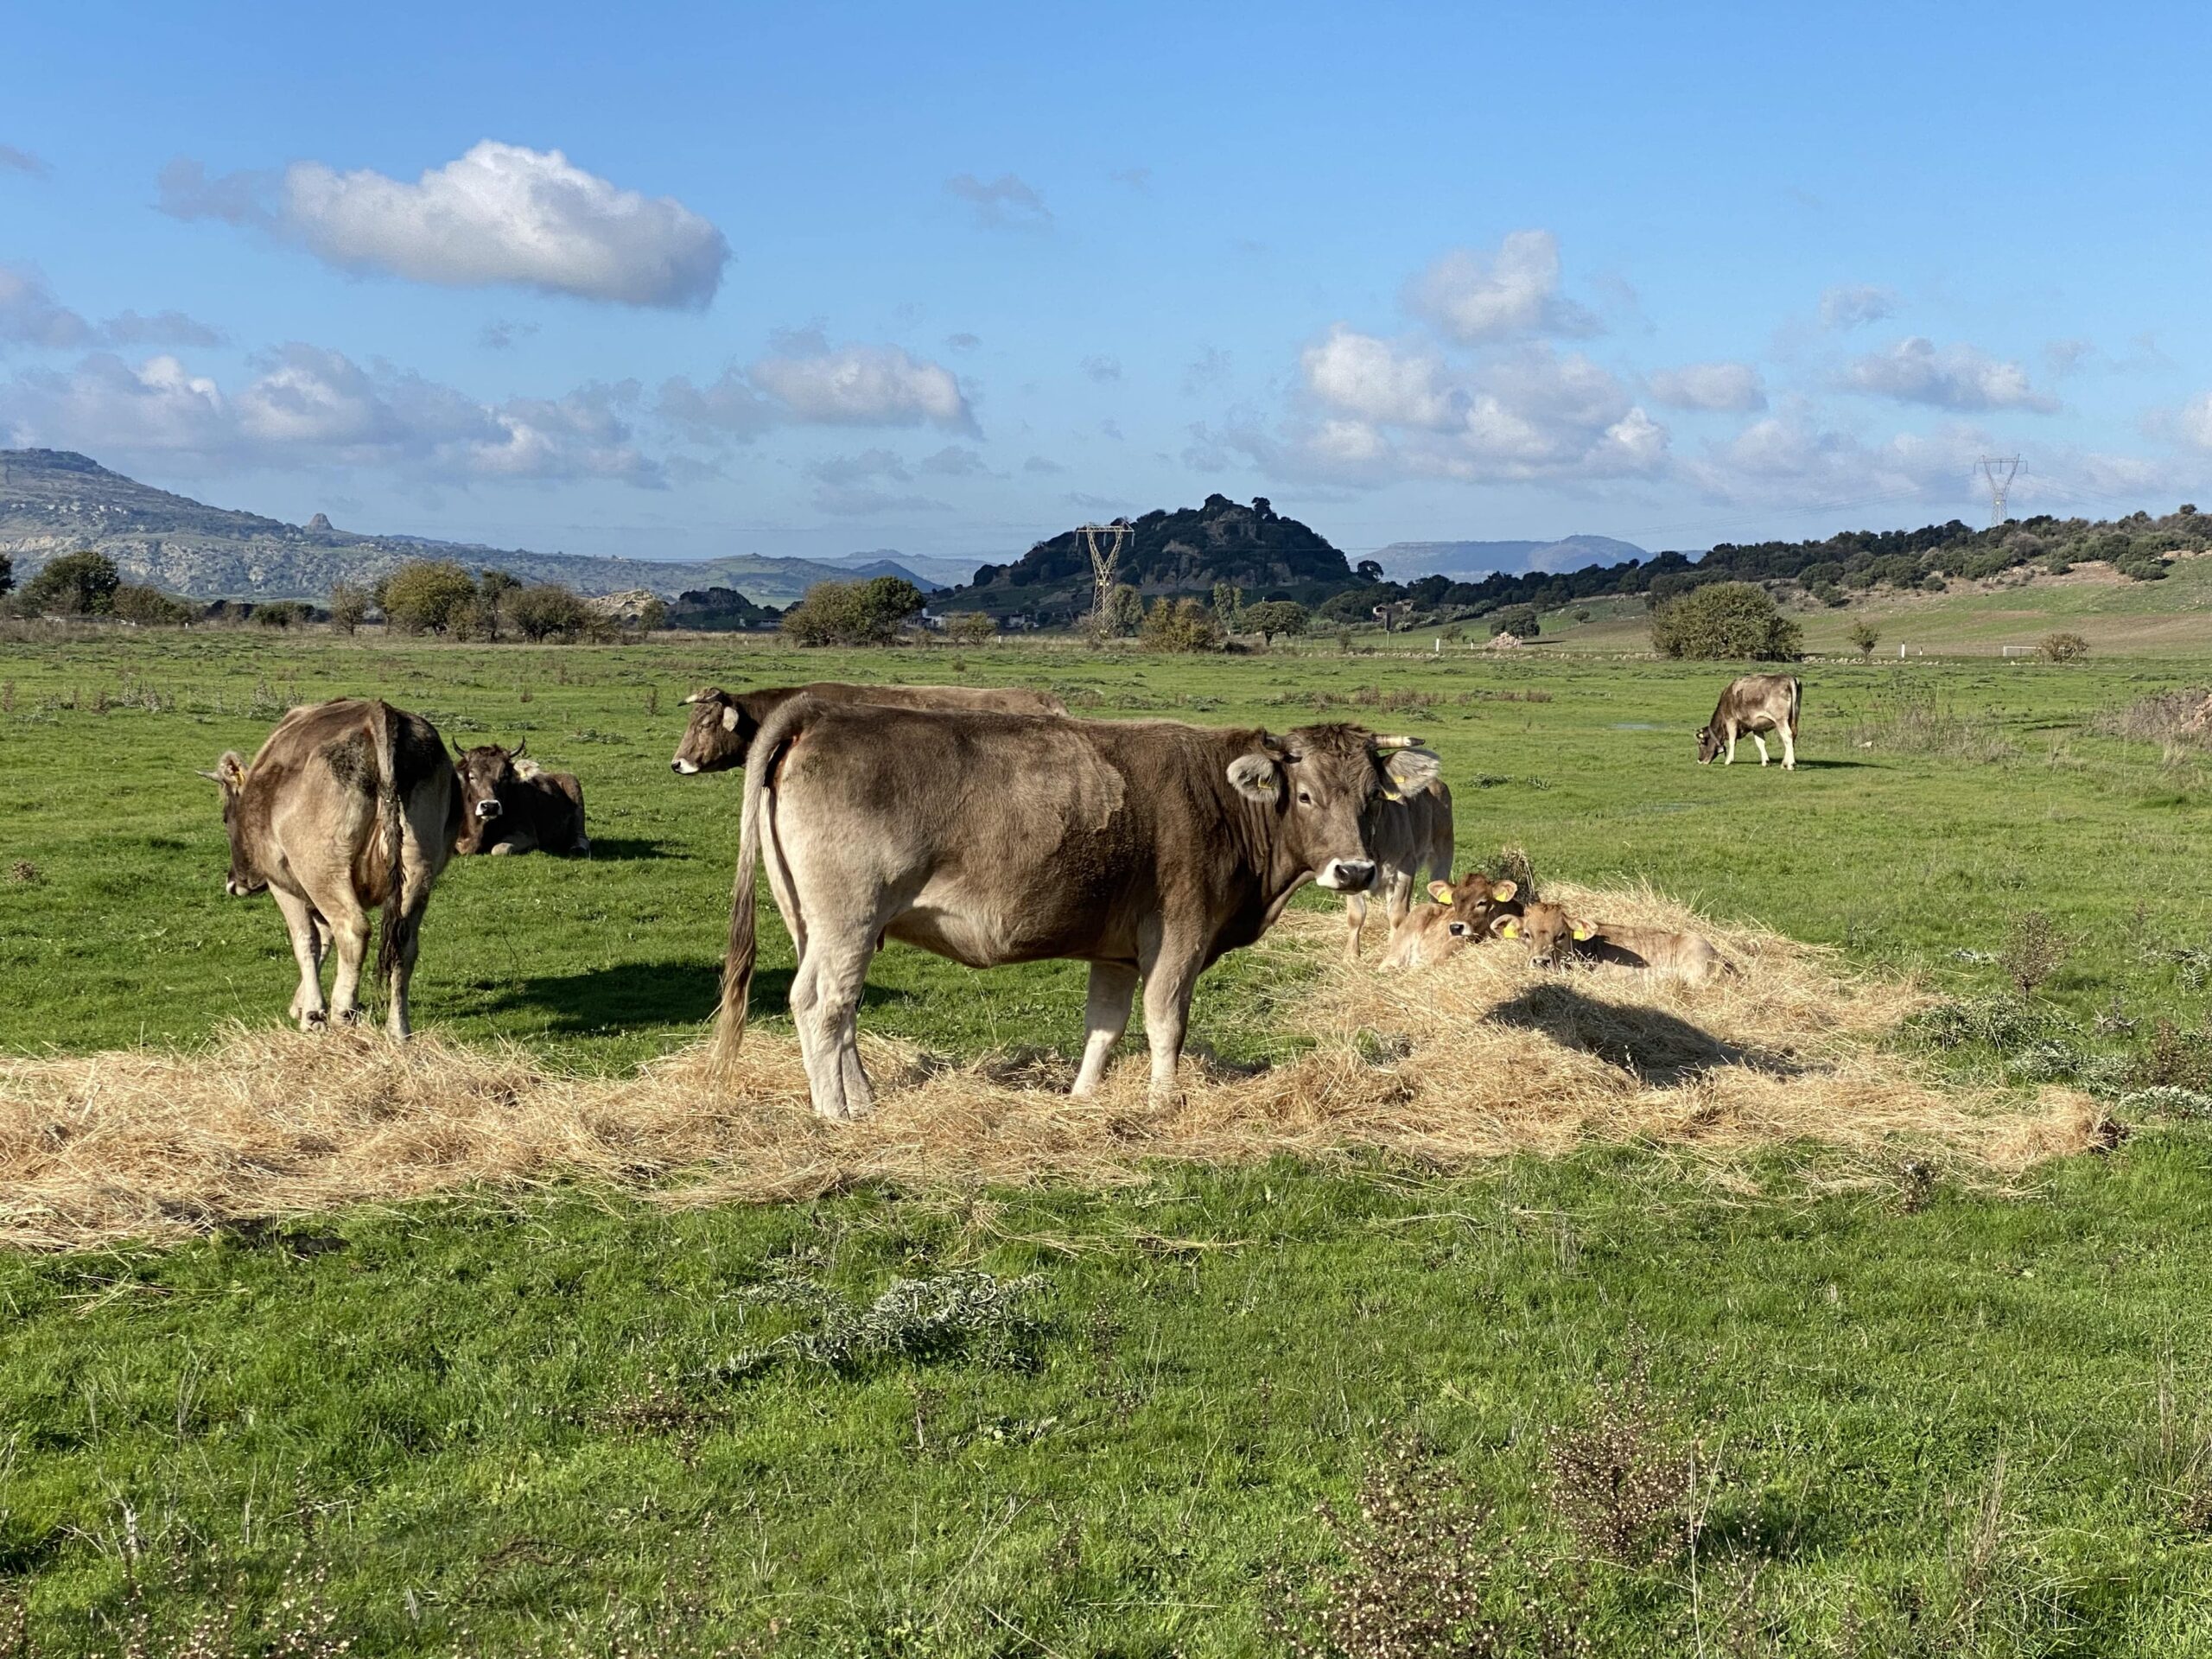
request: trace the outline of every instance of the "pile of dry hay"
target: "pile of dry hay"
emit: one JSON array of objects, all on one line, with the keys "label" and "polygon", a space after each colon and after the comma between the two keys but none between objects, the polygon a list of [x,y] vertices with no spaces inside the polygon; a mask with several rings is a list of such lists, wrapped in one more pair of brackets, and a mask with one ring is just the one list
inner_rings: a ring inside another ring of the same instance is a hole
[{"label": "pile of dry hay", "polygon": [[[1999,1174],[2095,1143],[2101,1120],[2086,1096],[2050,1090],[2033,1106],[1938,1086],[1910,1061],[1872,1043],[1924,999],[1912,986],[1844,975],[1827,954],[1756,930],[1713,927],[1650,892],[1587,893],[1555,893],[1591,919],[1699,926],[1744,969],[1710,988],[1675,988],[1617,973],[1537,974],[1510,944],[1484,945],[1427,970],[1390,976],[1330,961],[1342,925],[1335,916],[1294,915],[1261,947],[1311,957],[1317,979],[1295,1015],[1315,1045],[1295,1061],[1251,1075],[1185,1061],[1189,1097],[1174,1109],[1148,1106],[1142,1056],[1122,1058],[1097,1100],[1071,1102],[1065,1064],[997,1056],[956,1065],[883,1039],[863,1039],[880,1109],[859,1127],[831,1127],[810,1114],[794,1039],[756,1030],[747,1038],[736,1091],[717,1099],[707,1086],[702,1052],[689,1049],[624,1078],[550,1071],[520,1047],[468,1048],[425,1035],[404,1050],[368,1032],[237,1031],[195,1052],[127,1050],[0,1064],[0,1242],[63,1249],[478,1185],[512,1190],[580,1177],[644,1187],[662,1202],[764,1201],[817,1195],[860,1179],[912,1185],[1140,1180],[1150,1158],[1232,1162],[1380,1148],[1448,1166],[1522,1150],[1556,1154],[1592,1141],[1635,1141],[1723,1152],[1800,1141],[1893,1160],[1904,1151]],[[1067,1040],[1079,1041],[1080,1005],[1070,1003]]]}]

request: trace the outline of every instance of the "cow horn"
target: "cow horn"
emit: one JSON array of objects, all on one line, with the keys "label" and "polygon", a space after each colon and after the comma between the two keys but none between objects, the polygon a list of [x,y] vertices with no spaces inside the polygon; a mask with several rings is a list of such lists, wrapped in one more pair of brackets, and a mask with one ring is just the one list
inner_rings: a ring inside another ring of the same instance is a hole
[{"label": "cow horn", "polygon": [[696,690],[682,699],[684,704],[693,704],[720,700],[724,695],[719,687],[709,687]]},{"label": "cow horn", "polygon": [[519,741],[515,747],[510,752],[510,760],[522,757],[526,753],[527,737]]},{"label": "cow horn", "polygon": [[1419,747],[1420,739],[1411,735],[1382,735],[1371,739],[1372,747],[1379,750],[1401,750]]}]

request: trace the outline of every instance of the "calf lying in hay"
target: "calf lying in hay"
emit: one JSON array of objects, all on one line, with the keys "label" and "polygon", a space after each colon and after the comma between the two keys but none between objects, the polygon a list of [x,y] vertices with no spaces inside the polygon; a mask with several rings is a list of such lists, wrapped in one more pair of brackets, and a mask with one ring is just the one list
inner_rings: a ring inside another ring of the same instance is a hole
[{"label": "calf lying in hay", "polygon": [[1540,969],[1574,963],[1646,973],[1700,986],[1737,970],[1706,938],[1694,932],[1656,926],[1608,922],[1592,924],[1576,920],[1560,903],[1538,903],[1527,906],[1520,916],[1500,919],[1498,936],[1523,942],[1529,963]]},{"label": "calf lying in hay", "polygon": [[[137,1236],[178,1236],[239,1220],[486,1186],[513,1192],[582,1178],[636,1188],[666,1204],[804,1198],[873,1179],[911,1187],[1060,1180],[1132,1184],[1159,1158],[1231,1163],[1383,1149],[1447,1166],[1518,1152],[1560,1154],[1592,1141],[1652,1141],[1725,1155],[1777,1142],[1825,1142],[1860,1160],[1911,1151],[1956,1167],[2002,1173],[2090,1145],[2100,1117],[2085,1096],[2051,1090],[2037,1103],[1939,1087],[1910,1061],[1872,1042],[1925,1000],[1910,985],[1844,975],[1828,954],[1750,929],[1709,929],[1750,971],[1699,989],[1637,977],[1559,982],[1505,947],[1465,950],[1437,968],[1385,976],[1335,964],[1338,919],[1307,911],[1286,918],[1262,948],[1297,954],[1315,976],[1291,1023],[1316,1039],[1308,1052],[1255,1076],[1209,1069],[1178,1109],[1151,1110],[1141,1060],[1124,1060],[1090,1100],[1068,1097],[1069,1061],[994,1056],[952,1065],[883,1039],[864,1039],[884,1091],[879,1113],[860,1126],[831,1126],[813,1116],[794,1039],[763,1031],[742,1052],[731,1094],[709,1089],[703,1048],[689,1049],[621,1078],[551,1071],[518,1046],[464,1047],[427,1034],[403,1051],[371,1033],[236,1030],[197,1052],[129,1051],[0,1061],[0,1239],[26,1248],[79,1248]],[[1692,918],[1655,894],[1567,895],[1600,913],[1677,930]]]}]

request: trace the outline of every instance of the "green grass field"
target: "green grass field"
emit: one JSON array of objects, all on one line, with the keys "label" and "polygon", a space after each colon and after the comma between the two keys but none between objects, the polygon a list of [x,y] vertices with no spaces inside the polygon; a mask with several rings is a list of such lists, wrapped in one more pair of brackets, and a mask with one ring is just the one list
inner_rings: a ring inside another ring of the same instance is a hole
[{"label": "green grass field", "polygon": [[[1342,1503],[1395,1436],[1419,1434],[1465,1499],[1493,1509],[1477,1597],[1534,1652],[1539,1617],[1573,1612],[1599,1654],[2212,1653],[2212,1313],[2204,1295],[2212,1129],[2146,1116],[2114,1154],[2046,1166],[2009,1192],[1878,1165],[1839,1173],[1789,1146],[1733,1162],[1629,1147],[1452,1172],[1382,1158],[1346,1167],[1172,1168],[1132,1190],[854,1191],[805,1204],[675,1213],[595,1189],[360,1210],[186,1244],[0,1260],[0,1591],[24,1602],[31,1652],[121,1651],[143,1613],[156,1651],[206,1613],[215,1651],[270,1651],[310,1602],[361,1652],[1268,1653],[1271,1573],[1306,1590],[1338,1556],[1314,1505]],[[1997,955],[2025,911],[2044,912],[2072,946],[2032,1004],[2117,1078],[2202,1028],[2212,944],[2212,770],[2088,731],[2091,716],[2212,673],[2197,659],[1808,666],[1801,769],[1697,768],[1690,747],[1726,669],[1531,653],[1504,661],[1325,652],[1184,661],[1046,647],[801,655],[755,641],[536,651],[214,635],[0,645],[0,1051],[175,1044],[283,1017],[293,970],[273,905],[227,899],[214,788],[192,772],[257,741],[288,702],[375,690],[466,740],[515,738],[583,779],[596,857],[456,861],[429,912],[416,1020],[464,1041],[512,1037],[563,1065],[616,1072],[696,1039],[713,1002],[741,778],[675,779],[667,766],[691,686],[887,677],[1049,685],[1085,714],[1289,726],[1324,716],[1416,732],[1444,755],[1465,862],[1516,842],[1547,876],[1593,884],[1645,879],[1718,918],[1755,920],[1986,1008],[2003,986]],[[862,1023],[957,1058],[1011,1046],[1077,1046],[1082,975],[1065,964],[978,975],[896,946],[879,959]],[[1547,1452],[1608,1414],[1596,1376],[1649,1374],[1615,1440],[1699,1453],[1696,1543],[1595,1559]],[[1194,1034],[1232,1059],[1286,1055],[1284,957],[1248,952],[1201,982]],[[937,1325],[858,1310],[902,1279],[950,1300]],[[1968,1042],[1952,1058],[1963,1076],[2019,1079],[2003,1048]],[[760,1018],[772,1027],[789,950],[772,921]],[[969,1273],[1035,1282],[1006,1300]]]}]

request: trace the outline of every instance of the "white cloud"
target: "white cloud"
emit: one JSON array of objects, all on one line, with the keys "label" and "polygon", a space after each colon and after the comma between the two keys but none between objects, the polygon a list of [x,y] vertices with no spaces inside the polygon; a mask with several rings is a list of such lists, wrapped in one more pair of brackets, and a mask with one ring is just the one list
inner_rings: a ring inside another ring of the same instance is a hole
[{"label": "white cloud", "polygon": [[912,477],[901,458],[893,452],[878,447],[852,455],[838,454],[822,457],[806,464],[803,470],[815,484],[814,505],[823,512],[845,516],[860,516],[893,512],[937,512],[948,510],[948,504],[922,495],[883,489],[881,482],[910,483]]},{"label": "white cloud", "polygon": [[1122,375],[1122,368],[1118,358],[1110,354],[1099,354],[1085,358],[1081,365],[1085,374],[1092,380],[1102,384],[1119,381]]},{"label": "white cloud", "polygon": [[32,152],[6,144],[0,144],[0,170],[18,172],[35,177],[42,178],[50,175],[51,168],[44,160]]},{"label": "white cloud", "polygon": [[188,346],[213,346],[224,344],[226,338],[222,332],[178,311],[168,308],[149,316],[142,316],[134,310],[127,310],[104,322],[99,332],[105,342],[116,345],[169,345]]},{"label": "white cloud", "polygon": [[1529,230],[1509,232],[1494,255],[1462,248],[1446,251],[1406,286],[1407,308],[1457,342],[1469,344],[1548,335],[1586,336],[1600,331],[1592,314],[1560,296],[1560,263],[1556,238],[1549,231]]},{"label": "white cloud", "polygon": [[67,348],[83,345],[92,338],[92,330],[81,315],[59,303],[41,273],[32,268],[0,265],[0,345],[15,344],[43,348]]},{"label": "white cloud", "polygon": [[479,333],[479,345],[487,350],[504,350],[512,348],[518,341],[536,334],[540,329],[537,323],[495,317],[486,321]]},{"label": "white cloud", "polygon": [[1746,411],[1764,409],[1767,400],[1761,377],[1753,365],[1726,361],[1688,365],[1675,369],[1655,372],[1649,378],[1652,394],[1658,402],[1673,407],[1710,411]]},{"label": "white cloud", "polygon": [[1226,382],[1234,368],[1231,353],[1208,345],[1196,359],[1185,365],[1181,383],[1182,390],[1186,396],[1198,394]]},{"label": "white cloud", "polygon": [[1833,331],[1846,331],[1891,316],[1897,309],[1897,296],[1889,289],[1866,284],[1843,284],[1828,287],[1823,293],[1819,305],[1821,327]]},{"label": "white cloud", "polygon": [[1968,345],[1938,349],[1929,339],[1915,336],[1897,341],[1886,350],[1861,356],[1847,366],[1842,381],[1847,389],[1897,400],[1961,411],[2011,410],[2050,412],[2058,408],[2057,400],[2034,390],[2022,365],[1997,359]]},{"label": "white cloud", "polygon": [[174,161],[160,175],[161,207],[181,219],[208,218],[259,228],[303,246],[330,264],[349,270],[378,270],[426,283],[453,286],[513,285],[639,306],[702,308],[712,300],[732,251],[720,230],[674,200],[626,190],[575,166],[563,154],[485,140],[455,160],[408,183],[365,168],[342,174],[317,162],[296,162],[279,174],[251,172],[210,178],[196,161]]},{"label": "white cloud", "polygon": [[1040,229],[1050,226],[1053,218],[1039,191],[1011,172],[987,182],[964,172],[945,180],[945,193],[970,205],[976,225],[990,229]]},{"label": "white cloud", "polygon": [[972,476],[986,474],[988,470],[982,456],[978,451],[958,445],[948,445],[927,456],[918,463],[920,472],[943,476]]},{"label": "white cloud", "polygon": [[1811,409],[1797,405],[1764,416],[1683,463],[1683,474],[1710,497],[1732,502],[1798,508],[1832,502],[1839,506],[1958,501],[1974,457],[1988,448],[1988,435],[1967,425],[1953,425],[1933,434],[1902,433],[1871,444],[1850,432],[1822,423]]},{"label": "white cloud", "polygon": [[969,332],[958,332],[946,337],[945,344],[949,350],[963,353],[972,352],[982,345],[980,336]]},{"label": "white cloud", "polygon": [[1021,470],[1027,474],[1049,475],[1059,474],[1068,470],[1062,464],[1042,455],[1033,454],[1026,459]]},{"label": "white cloud", "polygon": [[1446,384],[1447,371],[1439,353],[1383,340],[1338,325],[1301,354],[1301,370],[1306,388],[1325,404],[1368,422],[1446,429],[1465,421],[1468,394]]},{"label": "white cloud", "polygon": [[780,422],[782,412],[749,383],[742,371],[732,365],[707,386],[696,386],[686,377],[674,377],[664,382],[658,391],[657,410],[661,417],[697,441],[732,440],[748,442]]},{"label": "white cloud", "polygon": [[247,385],[227,397],[212,378],[194,374],[173,354],[156,354],[134,367],[112,353],[93,353],[71,371],[29,372],[0,387],[0,423],[19,441],[87,449],[103,456],[184,459],[215,469],[277,466],[329,465],[381,467],[413,478],[457,482],[493,479],[556,480],[602,477],[652,487],[664,481],[660,466],[639,451],[622,411],[637,401],[636,385],[587,385],[559,399],[512,399],[495,405],[384,364],[364,367],[338,353],[295,342],[266,357]]},{"label": "white cloud", "polygon": [[850,345],[832,348],[818,331],[808,330],[779,334],[772,343],[771,353],[752,364],[747,375],[753,385],[782,404],[796,421],[817,423],[893,426],[930,424],[953,430],[974,431],[973,415],[954,375],[942,365],[912,357],[900,347],[887,345]]}]

